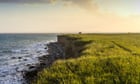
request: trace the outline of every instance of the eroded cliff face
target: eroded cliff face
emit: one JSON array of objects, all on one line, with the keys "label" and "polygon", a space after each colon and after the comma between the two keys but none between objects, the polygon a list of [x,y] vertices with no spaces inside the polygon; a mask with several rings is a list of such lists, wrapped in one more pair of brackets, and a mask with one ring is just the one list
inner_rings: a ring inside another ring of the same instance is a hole
[{"label": "eroded cliff face", "polygon": [[90,42],[86,42],[79,40],[81,39],[77,37],[76,39],[76,37],[72,37],[60,35],[59,37],[58,35],[58,43],[60,43],[61,44],[63,48],[65,53],[65,57],[68,58],[74,58],[78,57],[83,53],[81,52],[85,49],[85,45]]}]

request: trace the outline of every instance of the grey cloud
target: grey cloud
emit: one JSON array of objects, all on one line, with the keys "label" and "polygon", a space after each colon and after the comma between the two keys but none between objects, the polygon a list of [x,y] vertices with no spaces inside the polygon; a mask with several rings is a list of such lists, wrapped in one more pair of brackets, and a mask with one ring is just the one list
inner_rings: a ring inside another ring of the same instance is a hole
[{"label": "grey cloud", "polygon": [[44,3],[49,4],[55,2],[57,4],[59,2],[63,3],[64,4],[71,5],[69,6],[74,6],[74,5],[79,7],[82,8],[90,10],[94,10],[94,11],[98,9],[98,7],[96,3],[95,4],[94,0],[0,0],[0,3],[22,3],[20,4],[25,3],[29,4],[36,3]]},{"label": "grey cloud", "polygon": [[49,3],[53,1],[54,0],[0,0],[0,3]]}]

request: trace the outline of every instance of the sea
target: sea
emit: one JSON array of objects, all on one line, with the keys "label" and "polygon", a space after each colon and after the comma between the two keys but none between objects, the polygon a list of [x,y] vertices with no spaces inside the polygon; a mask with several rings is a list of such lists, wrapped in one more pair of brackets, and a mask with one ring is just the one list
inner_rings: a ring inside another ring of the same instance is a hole
[{"label": "sea", "polygon": [[48,51],[47,44],[51,42],[56,42],[57,40],[57,35],[55,34],[0,34],[0,84],[26,84],[26,82],[23,76],[23,73],[20,72],[28,70],[29,66],[26,65],[30,65],[37,64],[39,62],[38,59],[38,57],[48,54],[47,49]]}]

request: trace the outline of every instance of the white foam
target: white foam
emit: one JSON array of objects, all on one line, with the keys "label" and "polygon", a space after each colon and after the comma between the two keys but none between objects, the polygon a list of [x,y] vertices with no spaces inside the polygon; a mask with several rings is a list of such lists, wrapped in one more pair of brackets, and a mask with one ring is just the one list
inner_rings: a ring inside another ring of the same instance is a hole
[{"label": "white foam", "polygon": [[24,48],[13,50],[12,51],[13,53],[9,55],[11,56],[2,56],[5,57],[7,60],[6,64],[0,67],[0,84],[23,84],[21,83],[25,82],[23,76],[22,78],[22,74],[21,71],[28,70],[28,67],[30,67],[26,65],[33,65],[38,63],[39,61],[38,62],[38,57],[44,55],[48,54],[46,49],[44,48],[46,48],[46,44],[50,43],[48,42],[37,42],[39,43],[35,43],[31,45],[29,45]]}]

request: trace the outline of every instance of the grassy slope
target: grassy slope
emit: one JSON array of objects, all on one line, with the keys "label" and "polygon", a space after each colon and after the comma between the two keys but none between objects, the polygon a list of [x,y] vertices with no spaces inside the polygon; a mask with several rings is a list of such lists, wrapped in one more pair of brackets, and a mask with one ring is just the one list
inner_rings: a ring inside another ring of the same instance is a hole
[{"label": "grassy slope", "polygon": [[46,69],[38,74],[38,77],[37,84],[139,84],[140,82],[140,59],[139,55],[140,51],[140,34],[122,34],[118,35],[68,35],[68,37],[81,37],[80,41],[91,41],[93,42],[85,46],[86,48],[82,53],[80,57],[75,59],[61,60],[56,61],[51,67]]}]

